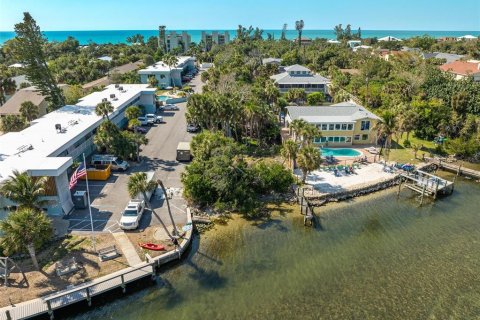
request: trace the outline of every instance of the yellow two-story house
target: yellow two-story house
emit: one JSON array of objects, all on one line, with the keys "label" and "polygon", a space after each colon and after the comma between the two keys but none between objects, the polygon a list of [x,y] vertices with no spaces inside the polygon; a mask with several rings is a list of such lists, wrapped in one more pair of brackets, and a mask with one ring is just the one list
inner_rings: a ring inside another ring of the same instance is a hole
[{"label": "yellow two-story house", "polygon": [[365,109],[364,107],[351,102],[344,102],[328,106],[288,106],[285,121],[288,127],[293,120],[302,119],[309,123],[317,126],[321,131],[321,137],[314,138],[314,143],[320,146],[340,147],[356,145],[377,144],[377,134],[376,125],[380,118],[371,112]]}]

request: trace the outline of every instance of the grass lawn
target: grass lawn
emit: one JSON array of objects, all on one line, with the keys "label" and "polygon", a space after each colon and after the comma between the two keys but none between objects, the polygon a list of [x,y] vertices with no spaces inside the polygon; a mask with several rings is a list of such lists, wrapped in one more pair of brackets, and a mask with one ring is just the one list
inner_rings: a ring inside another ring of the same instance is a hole
[{"label": "grass lawn", "polygon": [[404,143],[406,139],[406,134],[403,134],[398,141],[392,139],[392,147],[390,152],[389,161],[395,161],[401,163],[417,163],[421,162],[422,154],[426,154],[424,155],[429,157],[430,153],[435,153],[436,145],[433,141],[429,141],[421,139],[415,137],[411,134],[409,138],[411,144],[415,144],[422,145],[422,149],[417,152],[418,159],[415,159],[413,149],[404,147]]},{"label": "grass lawn", "polygon": [[157,95],[164,95],[170,91],[171,90],[157,89],[155,93]]}]

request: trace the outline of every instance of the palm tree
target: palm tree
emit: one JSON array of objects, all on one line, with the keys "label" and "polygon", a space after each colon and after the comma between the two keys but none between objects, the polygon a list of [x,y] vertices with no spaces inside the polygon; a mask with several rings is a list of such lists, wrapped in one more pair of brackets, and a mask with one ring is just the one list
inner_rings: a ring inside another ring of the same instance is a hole
[{"label": "palm tree", "polygon": [[314,138],[319,138],[321,135],[321,130],[316,126],[312,124],[306,123],[300,130],[299,134],[302,136],[302,146],[313,143]]},{"label": "palm tree", "polygon": [[168,54],[164,56],[163,60],[167,65],[169,68],[171,84],[172,87],[175,87],[175,83],[173,82],[172,73],[172,67],[175,67],[178,63],[178,59],[175,55],[169,54]]},{"label": "palm tree", "polygon": [[294,169],[297,156],[297,155],[299,148],[298,144],[296,143],[292,140],[288,140],[283,143],[283,145],[281,150],[281,154],[287,161],[288,159],[288,167],[292,169]]},{"label": "palm tree", "polygon": [[39,114],[39,109],[37,105],[30,101],[26,101],[22,103],[21,102],[20,112],[23,117],[29,122],[30,122],[38,118]]},{"label": "palm tree", "polygon": [[[139,156],[140,146],[148,144],[148,138],[144,135],[135,132],[131,132],[125,131],[125,133],[128,139],[128,141],[131,141],[134,145],[135,143],[136,153],[136,158],[138,162],[139,160]],[[138,119],[133,119],[129,121],[129,125],[133,125],[133,128],[137,127],[139,123]]]},{"label": "palm tree", "polygon": [[380,154],[385,147],[386,150],[386,155],[388,156],[391,146],[392,135],[396,132],[397,127],[396,122],[396,118],[395,114],[390,111],[385,111],[382,115],[380,121],[376,123],[376,128],[380,135],[384,136],[384,142],[381,147]]},{"label": "palm tree", "polygon": [[1,244],[6,250],[9,253],[21,252],[25,249],[27,249],[36,270],[40,270],[36,255],[36,249],[40,248],[43,244],[50,239],[53,233],[51,222],[44,213],[34,208],[23,207],[8,215],[6,219],[0,222],[0,230],[3,232]]},{"label": "palm tree", "polygon": [[[268,80],[265,84],[264,92],[268,102],[271,107],[273,107],[277,105],[278,98],[280,97],[280,92],[278,88],[277,88],[272,80]],[[279,121],[281,121],[281,115],[280,108],[277,108],[278,115],[279,117]]]},{"label": "palm tree", "polygon": [[0,188],[0,194],[18,204],[22,208],[40,208],[45,201],[38,199],[45,194],[45,188],[47,181],[47,177],[31,177],[25,172],[20,172],[15,170],[8,180],[6,180]]},{"label": "palm tree", "polygon": [[301,39],[302,33],[304,26],[304,21],[302,20],[300,20],[295,22],[295,27],[298,33],[298,45],[300,48],[301,44]]},{"label": "palm tree", "polygon": [[102,101],[96,105],[95,112],[98,116],[102,116],[102,117],[107,119],[108,122],[109,120],[109,116],[108,116],[112,111],[113,113],[114,108],[110,101]]},{"label": "palm tree", "polygon": [[138,106],[134,105],[127,107],[127,109],[125,111],[125,117],[129,120],[136,119],[142,115],[142,112]]},{"label": "palm tree", "polygon": [[308,145],[309,146],[302,147],[299,152],[298,157],[298,165],[302,171],[303,176],[302,181],[304,184],[308,173],[314,170],[318,169],[322,162],[320,150],[314,146]]},{"label": "palm tree", "polygon": [[157,183],[152,180],[148,181],[147,176],[145,172],[138,172],[131,175],[127,184],[128,192],[131,198],[135,198],[138,194],[142,194],[145,201],[146,205],[152,212],[157,218],[160,222],[165,231],[171,240],[173,241],[173,237],[166,226],[163,221],[150,206],[149,200],[147,196],[147,192],[152,191],[157,187]]},{"label": "palm tree", "polygon": [[148,78],[148,82],[151,87],[157,87],[158,83],[158,81],[155,76],[149,76]]},{"label": "palm tree", "polygon": [[301,136],[302,131],[304,127],[308,124],[305,120],[301,119],[294,119],[290,124],[290,128],[294,135],[294,141],[297,142],[299,136]]},{"label": "palm tree", "polygon": [[417,159],[417,155],[418,151],[420,151],[423,147],[423,145],[421,144],[412,143],[411,146],[414,152],[414,158]]},{"label": "palm tree", "polygon": [[174,233],[175,235],[179,235],[177,228],[172,215],[167,194],[163,183],[161,180],[157,180],[158,183],[161,187],[166,199],[168,210],[169,216],[174,229]]}]

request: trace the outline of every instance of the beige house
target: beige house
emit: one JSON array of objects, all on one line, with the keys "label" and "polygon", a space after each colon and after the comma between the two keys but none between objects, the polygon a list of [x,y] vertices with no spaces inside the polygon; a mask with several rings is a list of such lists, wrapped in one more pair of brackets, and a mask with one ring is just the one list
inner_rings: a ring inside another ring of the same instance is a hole
[{"label": "beige house", "polygon": [[356,145],[377,144],[377,134],[376,125],[380,118],[371,112],[365,109],[364,107],[351,102],[344,102],[328,106],[306,106],[308,107],[291,106],[287,107],[287,114],[285,118],[288,127],[293,120],[302,119],[309,123],[317,126],[321,131],[321,137],[314,138],[314,143],[320,146],[325,146],[342,147]]},{"label": "beige house", "polygon": [[473,77],[474,81],[480,81],[480,61],[474,60],[470,60],[468,61],[455,61],[439,66],[439,69],[445,72],[448,72],[454,75],[456,80],[463,79],[469,77]]},{"label": "beige house", "polygon": [[20,107],[23,102],[30,101],[34,104],[39,107],[39,117],[46,115],[48,103],[45,96],[41,95],[41,93],[36,91],[36,88],[32,86],[27,88],[21,89],[14,94],[8,101],[0,107],[0,117],[8,115],[20,115]]}]

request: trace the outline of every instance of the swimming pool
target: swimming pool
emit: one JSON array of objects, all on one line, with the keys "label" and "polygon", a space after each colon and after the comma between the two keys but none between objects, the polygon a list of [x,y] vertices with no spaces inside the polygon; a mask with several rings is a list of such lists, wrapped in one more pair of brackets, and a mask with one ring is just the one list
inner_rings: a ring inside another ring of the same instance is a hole
[{"label": "swimming pool", "polygon": [[165,101],[169,99],[171,99],[171,97],[162,95],[158,96],[156,96],[157,101]]},{"label": "swimming pool", "polygon": [[363,154],[361,152],[354,149],[348,148],[321,148],[320,150],[323,157],[327,156],[342,157],[355,157],[360,156]]}]

